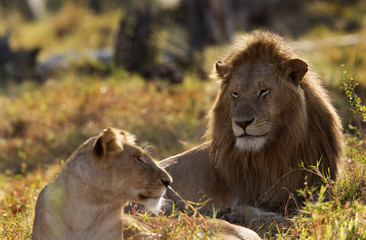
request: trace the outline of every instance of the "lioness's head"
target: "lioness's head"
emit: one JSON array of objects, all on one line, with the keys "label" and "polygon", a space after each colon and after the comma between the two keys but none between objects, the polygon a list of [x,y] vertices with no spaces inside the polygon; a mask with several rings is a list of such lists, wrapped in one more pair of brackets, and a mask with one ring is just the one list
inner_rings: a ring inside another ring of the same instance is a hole
[{"label": "lioness's head", "polygon": [[[221,127],[231,127],[231,131],[236,140],[236,145],[241,151],[256,152],[260,151],[267,144],[273,144],[278,136],[288,129],[288,124],[292,125],[291,121],[300,121],[307,118],[297,116],[300,109],[306,109],[304,98],[304,93],[300,84],[308,69],[308,65],[303,61],[292,56],[292,53],[278,52],[278,48],[285,49],[277,46],[280,41],[272,41],[270,33],[264,34],[260,36],[256,36],[256,42],[251,42],[246,39],[246,44],[239,49],[235,47],[234,54],[230,55],[223,61],[218,61],[215,65],[214,74],[222,80],[222,88],[217,100],[216,109],[218,115],[218,121],[226,120],[226,123],[221,123]],[[278,38],[278,36],[272,36]]]},{"label": "lioness's head", "polygon": [[101,182],[99,184],[101,191],[112,192],[111,196],[115,196],[114,200],[125,199],[146,205],[150,210],[155,211],[159,210],[162,202],[162,197],[165,193],[166,189],[172,181],[171,176],[163,169],[158,167],[150,155],[141,148],[135,144],[135,137],[128,132],[112,128],[108,128],[101,133],[94,142],[93,149],[92,163],[100,170],[100,175],[96,176],[96,180]]}]

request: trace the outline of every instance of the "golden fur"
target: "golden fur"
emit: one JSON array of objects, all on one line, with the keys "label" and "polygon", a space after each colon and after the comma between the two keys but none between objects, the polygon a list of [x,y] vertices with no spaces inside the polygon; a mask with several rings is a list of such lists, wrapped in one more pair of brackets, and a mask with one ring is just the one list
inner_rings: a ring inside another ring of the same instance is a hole
[{"label": "golden fur", "polygon": [[[197,201],[203,197],[211,198],[216,210],[228,207],[247,216],[246,221],[250,221],[248,216],[252,217],[254,209],[244,207],[251,206],[277,210],[289,197],[289,193],[296,193],[296,190],[319,182],[319,177],[304,170],[297,170],[302,164],[308,169],[320,162],[319,168],[321,172],[333,179],[337,177],[338,164],[342,154],[342,129],[341,122],[325,90],[315,74],[308,70],[308,65],[296,55],[294,50],[279,36],[265,31],[257,31],[250,35],[242,36],[225,58],[216,63],[212,75],[222,82],[215,104],[208,115],[209,124],[205,136],[207,142],[198,147],[165,160],[159,163],[174,177],[173,188],[188,200]],[[169,198],[178,201],[168,190]]]},{"label": "golden fur", "polygon": [[55,180],[42,190],[37,200],[32,239],[122,239],[122,224],[121,219],[122,207],[129,201],[135,201],[146,205],[155,211],[159,210],[163,196],[172,179],[166,171],[158,167],[149,155],[142,149],[135,144],[134,136],[127,132],[108,127],[98,136],[91,138],[81,145],[69,159]]}]

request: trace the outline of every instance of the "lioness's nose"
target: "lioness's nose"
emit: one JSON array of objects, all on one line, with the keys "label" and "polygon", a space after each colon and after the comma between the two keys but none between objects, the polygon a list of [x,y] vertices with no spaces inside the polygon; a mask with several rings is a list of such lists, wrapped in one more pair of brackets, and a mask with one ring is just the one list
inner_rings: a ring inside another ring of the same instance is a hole
[{"label": "lioness's nose", "polygon": [[171,178],[167,178],[169,179],[161,179],[162,184],[166,187],[168,187],[172,182]]},{"label": "lioness's nose", "polygon": [[236,121],[234,122],[244,130],[254,121],[254,117],[253,116],[250,120],[240,121]]}]

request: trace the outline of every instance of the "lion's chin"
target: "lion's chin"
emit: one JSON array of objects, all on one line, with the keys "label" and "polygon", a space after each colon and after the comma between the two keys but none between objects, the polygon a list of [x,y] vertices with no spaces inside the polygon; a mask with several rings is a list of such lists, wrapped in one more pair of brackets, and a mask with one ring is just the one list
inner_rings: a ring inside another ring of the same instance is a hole
[{"label": "lion's chin", "polygon": [[236,138],[236,146],[240,151],[245,152],[257,152],[261,150],[264,146],[266,141],[266,137],[264,136],[260,136],[262,137],[240,137]]}]

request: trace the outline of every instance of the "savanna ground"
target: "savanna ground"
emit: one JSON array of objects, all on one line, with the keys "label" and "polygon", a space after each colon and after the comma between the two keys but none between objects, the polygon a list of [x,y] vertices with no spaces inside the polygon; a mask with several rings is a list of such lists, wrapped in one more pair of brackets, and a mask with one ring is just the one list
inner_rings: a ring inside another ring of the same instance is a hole
[{"label": "savanna ground", "polygon": [[[111,67],[105,75],[103,67],[95,63],[87,63],[100,71],[91,72],[80,70],[80,67],[72,67],[58,73],[44,83],[25,81],[19,84],[7,82],[0,90],[0,239],[29,239],[31,235],[35,203],[38,195],[43,186],[52,179],[71,153],[85,140],[109,126],[123,128],[135,134],[142,145],[148,143],[153,146],[152,154],[157,159],[162,159],[199,144],[205,129],[205,114],[214,101],[219,84],[213,80],[200,81],[193,72],[187,72],[183,85],[170,86],[163,82],[147,82],[139,76]],[[270,233],[264,233],[263,237],[282,239],[366,239],[366,156],[362,128],[350,127],[349,123],[357,124],[365,115],[366,109],[354,94],[352,85],[345,93],[343,81],[349,82],[354,76],[360,84],[356,88],[357,92],[366,99],[366,43],[349,46],[319,49],[302,53],[321,77],[335,101],[336,106],[343,119],[347,137],[343,172],[335,183],[327,181],[316,199],[309,198],[298,210],[298,214],[292,216],[290,227]],[[58,13],[38,22],[26,22],[16,14],[0,20],[0,32],[3,33],[9,25],[12,29],[11,43],[15,47],[32,47],[38,45],[43,46],[41,59],[56,53],[78,49],[91,49],[111,46],[121,12],[117,11],[96,15],[86,10],[68,4]],[[187,238],[208,238],[208,236],[193,234],[200,226],[178,226],[167,231],[163,239]],[[298,40],[304,40],[324,38],[345,34],[340,31],[330,30],[322,26],[317,26]],[[205,51],[205,69],[207,73],[225,47],[212,47]],[[366,39],[366,27],[357,32]],[[312,189],[304,189],[300,194],[315,191]],[[63,32],[63,37],[57,37],[59,32]]]}]

